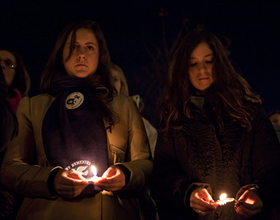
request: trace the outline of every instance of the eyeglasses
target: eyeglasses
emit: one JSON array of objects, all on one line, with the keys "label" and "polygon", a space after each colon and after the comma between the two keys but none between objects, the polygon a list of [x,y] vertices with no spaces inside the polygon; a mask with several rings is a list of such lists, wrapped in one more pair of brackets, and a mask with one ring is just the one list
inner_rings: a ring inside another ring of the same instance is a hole
[{"label": "eyeglasses", "polygon": [[7,67],[11,69],[15,69],[17,66],[17,65],[13,63],[14,62],[9,59],[2,59],[0,56],[0,63],[3,61],[6,66]]}]

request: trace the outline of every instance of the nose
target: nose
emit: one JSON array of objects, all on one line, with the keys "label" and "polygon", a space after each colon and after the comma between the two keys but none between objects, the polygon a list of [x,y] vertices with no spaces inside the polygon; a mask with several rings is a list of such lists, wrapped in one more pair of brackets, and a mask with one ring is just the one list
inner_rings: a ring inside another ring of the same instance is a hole
[{"label": "nose", "polygon": [[1,66],[2,69],[6,67],[5,62],[4,64],[4,60],[0,59],[2,60],[0,60]]},{"label": "nose", "polygon": [[78,53],[78,58],[81,59],[86,59],[87,58],[86,55],[84,48],[81,47],[81,48]]},{"label": "nose", "polygon": [[206,70],[206,66],[205,62],[202,62],[198,64],[198,71],[201,72],[205,72]]},{"label": "nose", "polygon": [[79,54],[78,57],[80,59],[85,59],[86,58],[85,54]]}]

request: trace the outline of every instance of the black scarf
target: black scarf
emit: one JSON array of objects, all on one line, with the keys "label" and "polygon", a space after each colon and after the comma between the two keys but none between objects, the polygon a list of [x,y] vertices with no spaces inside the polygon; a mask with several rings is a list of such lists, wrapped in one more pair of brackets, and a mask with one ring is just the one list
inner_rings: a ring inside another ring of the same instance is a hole
[{"label": "black scarf", "polygon": [[[51,83],[50,92],[52,96],[56,97],[46,114],[43,123],[42,134],[45,152],[48,160],[51,166],[61,166],[66,170],[70,170],[80,172],[84,177],[88,178],[94,176],[89,166],[94,165],[97,169],[97,175],[101,177],[103,173],[108,167],[107,141],[106,133],[100,108],[100,104],[94,98],[98,91],[84,78],[80,78],[65,76],[60,76],[53,79]],[[98,187],[87,187],[81,192],[85,195],[92,195],[99,191]],[[91,188],[90,190],[86,188]]]}]

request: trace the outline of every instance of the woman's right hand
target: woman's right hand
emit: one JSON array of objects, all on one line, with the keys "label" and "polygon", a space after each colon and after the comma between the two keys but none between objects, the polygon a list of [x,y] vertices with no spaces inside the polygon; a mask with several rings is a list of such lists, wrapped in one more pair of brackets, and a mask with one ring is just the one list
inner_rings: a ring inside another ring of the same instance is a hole
[{"label": "woman's right hand", "polygon": [[56,175],[54,179],[54,187],[56,191],[61,197],[70,199],[73,198],[74,198],[80,194],[82,190],[88,183],[89,182],[79,174],[75,173],[71,171],[67,171],[63,170],[64,171],[59,171]]},{"label": "woman's right hand", "polygon": [[194,209],[193,210],[199,214],[199,215],[204,216],[211,214],[218,206],[217,204],[211,204],[211,202],[215,202],[214,201],[211,196],[205,188],[197,188],[191,193],[190,200],[190,207]]}]

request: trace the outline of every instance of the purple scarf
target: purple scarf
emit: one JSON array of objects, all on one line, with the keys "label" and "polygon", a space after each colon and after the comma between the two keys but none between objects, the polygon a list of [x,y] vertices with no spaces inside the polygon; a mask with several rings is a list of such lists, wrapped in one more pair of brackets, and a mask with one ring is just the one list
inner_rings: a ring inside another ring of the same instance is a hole
[{"label": "purple scarf", "polygon": [[[66,170],[80,172],[86,178],[94,176],[90,168],[92,164],[97,168],[97,176],[102,176],[103,172],[108,168],[107,139],[99,102],[94,99],[98,91],[86,79],[66,76],[61,76],[53,79],[51,83],[50,94],[56,97],[46,114],[43,122],[42,133],[45,152],[48,160],[51,166],[61,166]],[[99,190],[98,187],[89,186],[83,190],[82,194],[87,195],[93,195]]]}]

